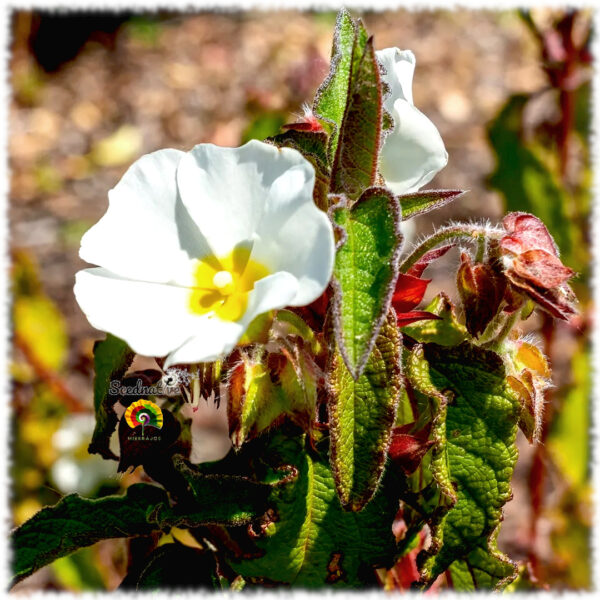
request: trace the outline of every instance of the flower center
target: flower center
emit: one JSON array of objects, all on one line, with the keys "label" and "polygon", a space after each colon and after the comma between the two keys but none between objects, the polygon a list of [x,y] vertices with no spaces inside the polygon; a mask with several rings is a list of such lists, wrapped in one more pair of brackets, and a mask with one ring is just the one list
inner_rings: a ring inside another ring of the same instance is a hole
[{"label": "flower center", "polygon": [[250,251],[247,247],[235,248],[228,256],[218,258],[211,255],[198,260],[194,265],[193,282],[190,290],[189,305],[190,312],[198,315],[211,314],[223,320],[230,321],[240,320],[246,310],[248,302],[248,294],[253,289],[256,282],[270,274],[269,270],[258,262],[250,259]]},{"label": "flower center", "polygon": [[213,277],[213,283],[215,287],[219,290],[221,294],[226,295],[232,294],[235,288],[234,284],[234,280],[232,274],[228,271],[221,270],[217,272]]}]

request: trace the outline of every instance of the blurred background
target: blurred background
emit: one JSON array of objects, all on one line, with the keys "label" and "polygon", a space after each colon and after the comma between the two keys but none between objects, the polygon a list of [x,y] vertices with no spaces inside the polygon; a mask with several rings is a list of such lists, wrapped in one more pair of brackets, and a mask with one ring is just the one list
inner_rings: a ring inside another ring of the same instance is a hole
[{"label": "blurred background", "polygon": [[[107,192],[139,155],[166,147],[187,150],[201,141],[230,146],[276,134],[282,124],[296,120],[327,72],[336,13],[264,12],[165,14],[13,12],[12,19],[10,134],[10,215],[13,309],[12,515],[15,526],[67,493],[97,496],[116,492],[145,477],[139,468],[131,474],[116,475],[116,463],[86,453],[94,425],[92,393],[92,346],[103,334],[92,329],[79,309],[72,293],[75,272],[86,265],[77,257],[80,237],[107,209]],[[589,335],[591,320],[588,219],[591,199],[589,142],[591,57],[589,52],[590,12],[534,10],[527,12],[446,11],[361,13],[378,49],[393,46],[412,49],[418,57],[414,83],[414,103],[438,126],[450,156],[449,164],[428,187],[469,189],[469,193],[444,209],[416,221],[418,235],[450,219],[486,218],[496,223],[507,210],[528,210],[544,220],[561,249],[563,262],[580,273],[573,286],[580,300],[581,318],[571,327],[534,314],[523,326],[545,350],[553,365],[555,387],[547,392],[543,442],[532,448],[519,432],[520,457],[514,481],[514,499],[507,507],[499,546],[513,558],[527,562],[530,577],[553,590],[590,588],[590,508],[589,463],[590,384]],[[115,589],[126,571],[128,548],[124,540],[108,540],[58,561],[16,586],[15,590],[64,589],[73,591]],[[206,404],[193,414],[193,462],[221,458],[229,448],[224,410]],[[449,273],[459,257],[454,249],[430,273],[429,298],[442,289],[456,295]]]}]

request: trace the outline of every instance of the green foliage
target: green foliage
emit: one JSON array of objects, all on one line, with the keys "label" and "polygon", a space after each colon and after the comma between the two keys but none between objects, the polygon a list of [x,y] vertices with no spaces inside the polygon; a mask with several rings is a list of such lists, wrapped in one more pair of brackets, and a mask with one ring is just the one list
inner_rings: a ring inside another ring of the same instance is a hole
[{"label": "green foliage", "polygon": [[[389,87],[383,83],[373,43],[362,23],[343,9],[338,14],[329,75],[318,90],[308,122],[285,125],[279,112],[259,116],[244,133],[244,140],[269,136],[268,143],[300,151],[315,168],[314,201],[332,220],[337,243],[332,285],[308,306],[271,311],[254,319],[232,353],[215,362],[188,366],[194,381],[179,384],[181,397],[155,398],[164,415],[160,443],[136,439],[124,419],[119,423],[120,471],[141,465],[146,476],[162,485],[133,484],[124,495],[91,500],[70,494],[12,532],[14,582],[53,561],[64,584],[80,590],[88,585],[72,576],[78,550],[107,538],[143,536],[144,552],[134,557],[121,588],[140,590],[201,588],[237,590],[254,585],[355,588],[377,584],[375,570],[394,567],[395,574],[427,589],[443,572],[455,590],[503,589],[517,576],[516,565],[497,548],[497,536],[517,456],[515,437],[522,410],[515,386],[525,371],[507,354],[503,358],[488,348],[500,348],[515,320],[506,320],[491,342],[474,341],[469,332],[478,333],[496,317],[505,288],[500,289],[479,327],[465,327],[448,296],[442,292],[422,311],[417,309],[428,281],[419,279],[427,265],[441,256],[460,239],[480,246],[477,261],[497,257],[500,231],[475,225],[447,227],[418,245],[403,264],[413,287],[398,281],[402,221],[438,209],[462,194],[460,190],[431,190],[396,196],[383,187],[378,165],[383,133],[393,125],[381,102]],[[509,209],[527,210],[542,217],[569,258],[577,256],[578,234],[567,226],[566,193],[542,147],[522,144],[521,125],[526,96],[513,96],[489,129],[499,163],[491,181],[507,198]],[[55,307],[44,297],[32,266],[21,259],[15,271],[15,332],[26,354],[28,348],[44,369],[61,369],[66,356],[66,335]],[[578,435],[588,417],[589,365],[584,351],[574,357],[574,378],[567,404],[548,439],[548,448],[572,484],[573,497],[586,492],[588,435]],[[110,335],[94,346],[94,402],[96,425],[88,452],[119,460],[108,445],[119,420],[113,406],[120,397],[110,393],[112,381],[121,382],[135,355],[125,342]],[[182,409],[184,398],[226,394],[231,451],[221,461],[191,464],[191,421]],[[139,132],[127,126],[97,143],[90,155],[96,163],[117,166],[127,162],[139,146]],[[570,543],[581,541],[586,531],[582,514],[569,521]],[[414,573],[406,573],[427,525],[431,531],[430,544],[419,553]],[[472,293],[485,305],[490,278],[480,277]],[[474,254],[463,248],[463,262],[470,267]],[[464,283],[462,297],[466,308],[471,291]],[[499,259],[494,264],[500,278],[507,276]],[[91,587],[98,585],[97,573],[90,573]],[[586,131],[586,119],[578,119],[576,126]],[[399,329],[397,324],[423,318]],[[175,534],[187,536],[182,545]]]},{"label": "green foliage", "polygon": [[353,72],[357,65],[358,59],[363,53],[366,40],[364,34],[359,36],[358,26],[347,10],[343,9],[338,14],[332,50],[332,56],[329,75],[318,89],[313,106],[313,113],[323,121],[330,135],[328,154],[331,163],[336,153],[340,131],[347,106],[349,91],[353,78]]},{"label": "green foliage", "polygon": [[402,219],[407,220],[413,217],[425,214],[442,207],[456,199],[465,193],[463,190],[428,190],[404,195],[398,197],[402,211]]},{"label": "green foliage", "polygon": [[383,472],[401,386],[400,364],[401,360],[401,337],[395,322],[395,314],[390,312],[381,330],[362,375],[356,381],[347,369],[339,353],[334,353],[329,375],[330,394],[328,406],[331,443],[330,453],[332,470],[342,506],[347,510],[360,511],[374,495]]},{"label": "green foliage", "polygon": [[211,468],[203,465],[193,465],[180,455],[174,455],[173,462],[176,472],[183,477],[191,493],[190,501],[185,503],[183,507],[176,505],[173,509],[167,502],[158,504],[148,518],[162,529],[172,526],[179,527],[195,527],[209,523],[214,524],[240,525],[248,523],[251,519],[260,515],[264,511],[271,486],[267,484],[256,482],[246,477],[211,472]]},{"label": "green foliage", "polygon": [[444,346],[456,346],[470,337],[464,325],[460,323],[456,314],[454,307],[445,293],[442,292],[433,299],[425,309],[425,310],[442,318],[438,320],[423,320],[403,327],[402,331],[407,335],[419,342],[432,342]]},{"label": "green foliage", "polygon": [[128,488],[126,495],[118,497],[114,496],[92,500],[82,498],[76,494],[67,495],[54,506],[45,508],[11,534],[11,541],[14,552],[13,559],[13,584],[28,576],[36,570],[60,557],[70,554],[79,548],[91,545],[102,539],[148,535],[155,528],[147,520],[148,512],[160,502],[167,502],[166,492],[158,487],[146,484],[134,484]]},{"label": "green foliage", "polygon": [[511,579],[514,570],[509,559],[498,551],[495,540],[496,532],[502,518],[502,507],[511,497],[510,481],[517,456],[515,441],[520,405],[508,386],[503,361],[494,353],[465,342],[453,349],[435,344],[426,344],[415,349],[422,358],[419,369],[413,369],[409,378],[412,384],[424,394],[431,395],[432,388],[447,399],[445,426],[446,441],[444,450],[448,475],[455,492],[456,502],[434,526],[432,547],[422,555],[422,582],[429,585],[442,573],[458,561],[462,561],[455,568],[457,579],[465,585],[465,569],[473,572],[473,587],[500,587]]},{"label": "green foliage", "polygon": [[381,137],[383,106],[379,67],[371,38],[366,44],[363,54],[353,75],[344,117],[340,130],[340,135],[332,170],[333,174],[330,190],[334,193],[344,193],[350,198],[355,199],[367,188],[376,182],[378,159],[378,151],[382,142]]},{"label": "green foliage", "polygon": [[373,582],[371,567],[389,565],[395,554],[395,543],[390,526],[398,506],[394,476],[391,472],[385,479],[372,501],[359,513],[345,512],[339,503],[325,445],[319,444],[318,451],[305,449],[305,440],[299,436],[289,437],[279,434],[274,436],[262,454],[264,461],[268,461],[272,469],[292,468],[294,475],[287,483],[273,488],[269,502],[273,509],[272,517],[261,524],[262,535],[256,539],[256,546],[264,555],[250,560],[233,560],[231,564],[235,571],[248,579],[289,584],[299,587],[320,587],[328,583],[338,587],[354,587]]},{"label": "green foliage", "polygon": [[358,379],[364,368],[388,309],[397,275],[397,264],[402,239],[399,229],[399,211],[397,202],[387,190],[380,188],[370,188],[350,207],[344,198],[331,209],[334,224],[343,230],[342,243],[337,252],[334,269],[335,303],[335,332],[338,345],[347,367],[354,378]]},{"label": "green foliage", "polygon": [[128,344],[108,333],[106,339],[95,344],[94,349],[94,365],[95,369],[94,388],[94,407],[96,415],[96,425],[88,451],[92,454],[97,453],[107,458],[119,460],[109,448],[110,438],[118,422],[113,406],[119,397],[109,394],[111,381],[120,380],[127,370],[133,360],[134,352],[126,345]]}]

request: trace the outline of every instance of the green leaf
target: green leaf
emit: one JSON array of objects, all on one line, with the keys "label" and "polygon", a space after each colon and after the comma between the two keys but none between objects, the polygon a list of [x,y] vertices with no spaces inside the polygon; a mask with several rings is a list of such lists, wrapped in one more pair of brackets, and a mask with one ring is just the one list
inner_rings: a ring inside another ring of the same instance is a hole
[{"label": "green leaf", "polygon": [[[414,352],[421,355],[420,372],[411,374],[411,382],[421,393],[440,395],[447,399],[445,427],[447,472],[456,496],[456,502],[441,519],[434,523],[431,548],[420,556],[423,584],[429,585],[442,573],[457,561],[464,561],[470,568],[481,572],[474,579],[474,584],[490,587],[503,586],[515,575],[514,567],[508,573],[510,561],[499,552],[496,545],[496,537],[504,505],[511,497],[510,481],[518,454],[515,443],[520,404],[508,386],[503,362],[497,354],[465,342],[451,349],[434,343],[416,347]],[[459,563],[457,572],[462,571]]]},{"label": "green leaf", "polygon": [[462,190],[425,190],[409,194],[398,196],[402,211],[402,221],[407,220],[416,216],[422,215],[434,210],[438,209],[460,197],[466,192]]},{"label": "green leaf", "polygon": [[207,524],[243,525],[266,511],[266,501],[271,489],[271,485],[254,481],[246,477],[219,473],[220,461],[212,465],[194,465],[180,455],[174,455],[173,464],[176,470],[184,479],[189,487],[193,499],[171,509],[168,503],[158,504],[148,519],[162,529],[169,526],[178,527],[195,527]]},{"label": "green leaf", "polygon": [[372,38],[367,41],[364,52],[354,74],[344,117],[340,129],[339,140],[332,169],[331,192],[336,193],[344,193],[351,199],[357,198],[363,190],[375,184],[377,176],[378,157],[381,143],[383,104],[379,65],[376,58]]},{"label": "green leaf", "polygon": [[442,292],[433,299],[425,309],[425,311],[430,312],[442,318],[438,320],[427,320],[421,321],[402,327],[401,331],[412,338],[419,342],[431,342],[445,346],[455,346],[466,340],[470,337],[464,325],[459,322],[456,314],[454,306],[446,294]]},{"label": "green leaf", "polygon": [[337,490],[342,505],[346,510],[359,511],[372,499],[382,476],[401,390],[401,336],[397,327],[395,313],[390,310],[363,373],[356,381],[349,373],[339,352],[333,355],[329,378],[330,390],[328,408],[331,441],[330,458]]},{"label": "green leaf", "polygon": [[516,573],[516,564],[498,550],[495,539],[490,546],[476,547],[469,553],[466,559],[457,560],[449,567],[453,590],[458,592],[463,591],[472,591],[486,589],[503,588],[515,579]]},{"label": "green leaf", "polygon": [[332,284],[334,288],[334,320],[336,341],[348,369],[354,378],[358,379],[364,369],[390,304],[398,271],[398,260],[402,242],[402,236],[399,229],[400,215],[398,203],[388,190],[381,188],[369,188],[350,208],[344,198],[330,209],[333,221],[342,234],[342,242],[337,251]]},{"label": "green leaf", "polygon": [[118,420],[113,407],[119,397],[110,394],[111,381],[120,380],[127,370],[133,360],[135,353],[128,347],[127,343],[108,333],[106,339],[95,343],[94,348],[94,365],[95,369],[94,388],[94,404],[96,419],[96,423],[91,442],[88,448],[90,454],[97,453],[108,459],[119,460],[109,447],[110,438],[117,425]]},{"label": "green leaf", "polygon": [[353,77],[353,69],[356,69],[358,61],[363,54],[366,41],[363,28],[359,29],[356,23],[346,9],[342,9],[338,14],[332,49],[332,56],[329,74],[317,91],[313,106],[313,112],[315,116],[323,121],[330,134],[328,153],[330,164],[336,153],[341,126],[345,113]]},{"label": "green leaf", "polygon": [[262,524],[263,535],[256,540],[257,548],[265,554],[250,560],[234,560],[231,567],[245,578],[254,578],[303,587],[317,588],[329,584],[339,587],[359,587],[367,583],[375,584],[372,566],[391,566],[395,553],[395,541],[390,527],[398,507],[396,481],[389,469],[374,499],[359,513],[344,511],[339,503],[325,447],[316,451],[304,449],[304,440],[300,436],[286,437],[279,433],[261,453],[274,469],[293,468],[295,476],[282,485],[274,487],[270,499],[273,513],[270,521]]},{"label": "green leaf", "polygon": [[312,164],[315,169],[315,186],[313,192],[313,196],[316,206],[325,211],[328,204],[327,196],[330,184],[330,173],[328,163],[327,149],[328,143],[328,135],[322,131],[306,131],[290,130],[282,134],[264,140],[279,147],[287,147],[295,149],[302,153],[305,158]]},{"label": "green leaf", "polygon": [[128,488],[125,496],[110,496],[94,500],[82,498],[76,494],[71,494],[63,498],[54,506],[44,508],[30,519],[10,534],[13,550],[13,584],[27,577],[37,570],[60,557],[68,555],[82,547],[89,546],[103,539],[148,535],[157,527],[148,522],[146,517],[150,510],[160,503],[168,503],[166,492],[161,487],[145,484],[134,484]]}]

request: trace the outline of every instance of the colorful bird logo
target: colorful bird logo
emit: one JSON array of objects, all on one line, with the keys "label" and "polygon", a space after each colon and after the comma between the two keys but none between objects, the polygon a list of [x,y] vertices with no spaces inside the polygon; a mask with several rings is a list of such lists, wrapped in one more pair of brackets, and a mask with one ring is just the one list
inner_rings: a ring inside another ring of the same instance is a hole
[{"label": "colorful bird logo", "polygon": [[163,416],[161,408],[153,402],[148,400],[140,399],[129,406],[126,411],[124,416],[127,424],[133,429],[141,425],[142,427],[142,437],[144,436],[144,427],[153,427],[157,429],[161,429],[163,425]]}]

